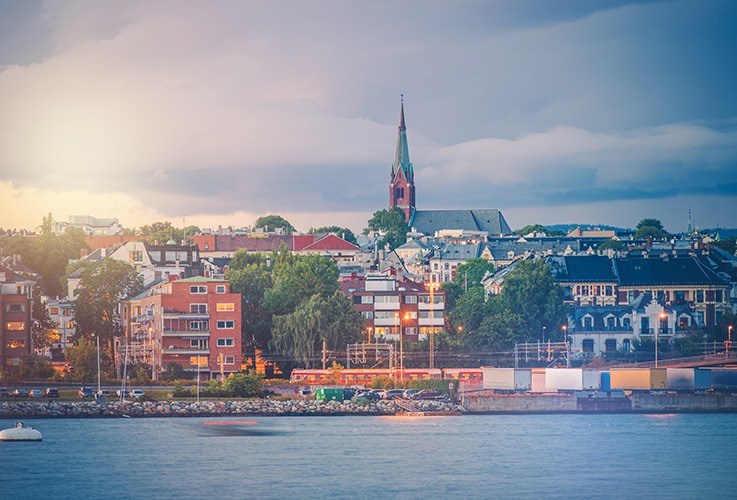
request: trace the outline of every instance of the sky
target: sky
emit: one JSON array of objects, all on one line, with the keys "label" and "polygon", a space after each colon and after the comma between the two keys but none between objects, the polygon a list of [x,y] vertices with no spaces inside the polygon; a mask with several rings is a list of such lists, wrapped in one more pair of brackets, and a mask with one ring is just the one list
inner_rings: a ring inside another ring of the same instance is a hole
[{"label": "sky", "polygon": [[408,137],[419,209],[500,208],[513,229],[536,223],[609,224],[633,228],[642,217],[660,218],[669,231],[685,231],[690,207],[698,227],[737,227],[737,22],[737,2],[729,1],[342,1],[64,1],[0,0],[0,228],[34,228],[49,211],[59,221],[78,214],[118,218],[126,228],[163,220],[206,227],[251,225],[260,214],[280,213],[302,231],[327,224],[362,230],[372,213],[388,206],[388,185],[396,140],[400,94],[404,94]]}]

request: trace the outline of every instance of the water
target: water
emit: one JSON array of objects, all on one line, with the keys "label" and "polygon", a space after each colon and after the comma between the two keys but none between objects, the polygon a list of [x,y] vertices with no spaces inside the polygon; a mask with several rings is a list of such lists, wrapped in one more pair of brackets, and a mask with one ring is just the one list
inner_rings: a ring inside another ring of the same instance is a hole
[{"label": "water", "polygon": [[[44,443],[0,443],[0,498],[327,498],[573,498],[737,498],[737,475],[733,472],[737,453],[737,414],[683,414],[679,415],[540,415],[436,417],[257,417],[258,425],[219,427],[202,425],[217,419],[28,420],[28,424],[42,431]],[[0,420],[0,428],[11,427],[12,421]]]}]

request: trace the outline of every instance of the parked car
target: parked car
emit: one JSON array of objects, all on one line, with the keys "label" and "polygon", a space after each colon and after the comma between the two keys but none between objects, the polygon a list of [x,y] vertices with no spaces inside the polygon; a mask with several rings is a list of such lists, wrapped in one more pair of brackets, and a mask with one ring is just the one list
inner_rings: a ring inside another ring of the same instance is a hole
[{"label": "parked car", "polygon": [[402,397],[407,398],[411,398],[416,394],[422,391],[418,389],[408,389],[404,391]]},{"label": "parked car", "polygon": [[359,396],[371,401],[378,401],[382,399],[378,392],[374,391],[368,391]]},{"label": "parked car", "polygon": [[79,389],[78,394],[78,398],[82,399],[89,398],[95,398],[96,395],[94,389],[87,387],[83,387]]},{"label": "parked car", "polygon": [[22,388],[18,388],[13,391],[13,396],[16,397],[22,397],[27,398],[28,396],[28,391]]},{"label": "parked car", "polygon": [[309,397],[312,395],[312,391],[309,389],[303,389],[299,391],[299,395],[303,397]]},{"label": "parked car", "polygon": [[412,396],[412,399],[419,400],[447,399],[448,396],[437,390],[426,389],[420,391]]},{"label": "parked car", "polygon": [[0,390],[0,398],[9,398],[11,397],[11,393],[10,392],[7,388],[3,387],[1,387]]},{"label": "parked car", "polygon": [[145,394],[143,390],[138,389],[134,389],[130,391],[129,392],[129,396],[135,398],[140,398],[144,396]]},{"label": "parked car", "polygon": [[98,394],[100,397],[104,397],[106,398],[111,396],[111,392],[108,390],[100,390]]},{"label": "parked car", "polygon": [[44,397],[51,398],[56,398],[60,397],[59,390],[56,388],[47,388],[43,391]]},{"label": "parked car", "polygon": [[375,389],[371,391],[377,394],[378,394],[381,399],[386,399],[387,395],[386,392],[388,392],[384,389]]},{"label": "parked car", "polygon": [[386,398],[384,399],[392,400],[396,398],[400,398],[403,397],[404,390],[402,389],[392,389],[386,391]]},{"label": "parked car", "polygon": [[33,398],[39,398],[43,397],[43,394],[41,390],[39,389],[31,389],[28,394],[28,397]]}]

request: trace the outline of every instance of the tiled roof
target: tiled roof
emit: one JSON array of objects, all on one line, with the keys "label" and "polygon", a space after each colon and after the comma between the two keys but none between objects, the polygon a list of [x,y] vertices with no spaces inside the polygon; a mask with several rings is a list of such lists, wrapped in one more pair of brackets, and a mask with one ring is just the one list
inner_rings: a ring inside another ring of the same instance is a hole
[{"label": "tiled roof", "polygon": [[727,286],[727,282],[695,257],[665,259],[653,258],[636,258],[614,259],[615,271],[619,278],[620,286],[661,285],[706,285]]},{"label": "tiled roof", "polygon": [[306,234],[304,235],[293,235],[293,250],[297,251],[301,250],[315,242],[315,234]]},{"label": "tiled roof", "polygon": [[331,251],[335,250],[352,251],[360,251],[359,247],[333,234],[328,234],[328,235],[301,249],[304,251]]},{"label": "tiled roof", "polygon": [[546,260],[551,269],[555,281],[562,282],[616,282],[617,278],[613,270],[612,261],[608,256],[590,255],[583,256],[550,256]]},{"label": "tiled roof", "polygon": [[476,209],[472,210],[416,210],[413,214],[409,226],[424,234],[432,234],[441,230],[457,230],[482,231],[492,234],[510,234],[512,231],[500,211],[496,209]]},{"label": "tiled roof", "polygon": [[219,235],[216,236],[216,246],[218,251],[230,252],[234,252],[240,249],[244,249],[250,252],[264,252],[277,251],[282,244],[287,246],[290,251],[293,247],[292,235],[268,235],[260,237],[256,237],[248,235],[231,235],[233,236]]}]

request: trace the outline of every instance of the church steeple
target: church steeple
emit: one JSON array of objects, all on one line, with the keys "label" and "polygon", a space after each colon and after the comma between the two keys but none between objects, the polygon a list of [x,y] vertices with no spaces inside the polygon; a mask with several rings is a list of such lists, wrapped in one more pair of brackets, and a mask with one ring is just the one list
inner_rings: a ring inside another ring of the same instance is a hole
[{"label": "church steeple", "polygon": [[400,102],[400,116],[394,162],[392,166],[390,185],[390,208],[397,207],[401,208],[405,214],[405,220],[409,222],[415,210],[415,192],[413,166],[410,161],[408,144],[406,132],[406,128],[404,108],[402,94]]}]

